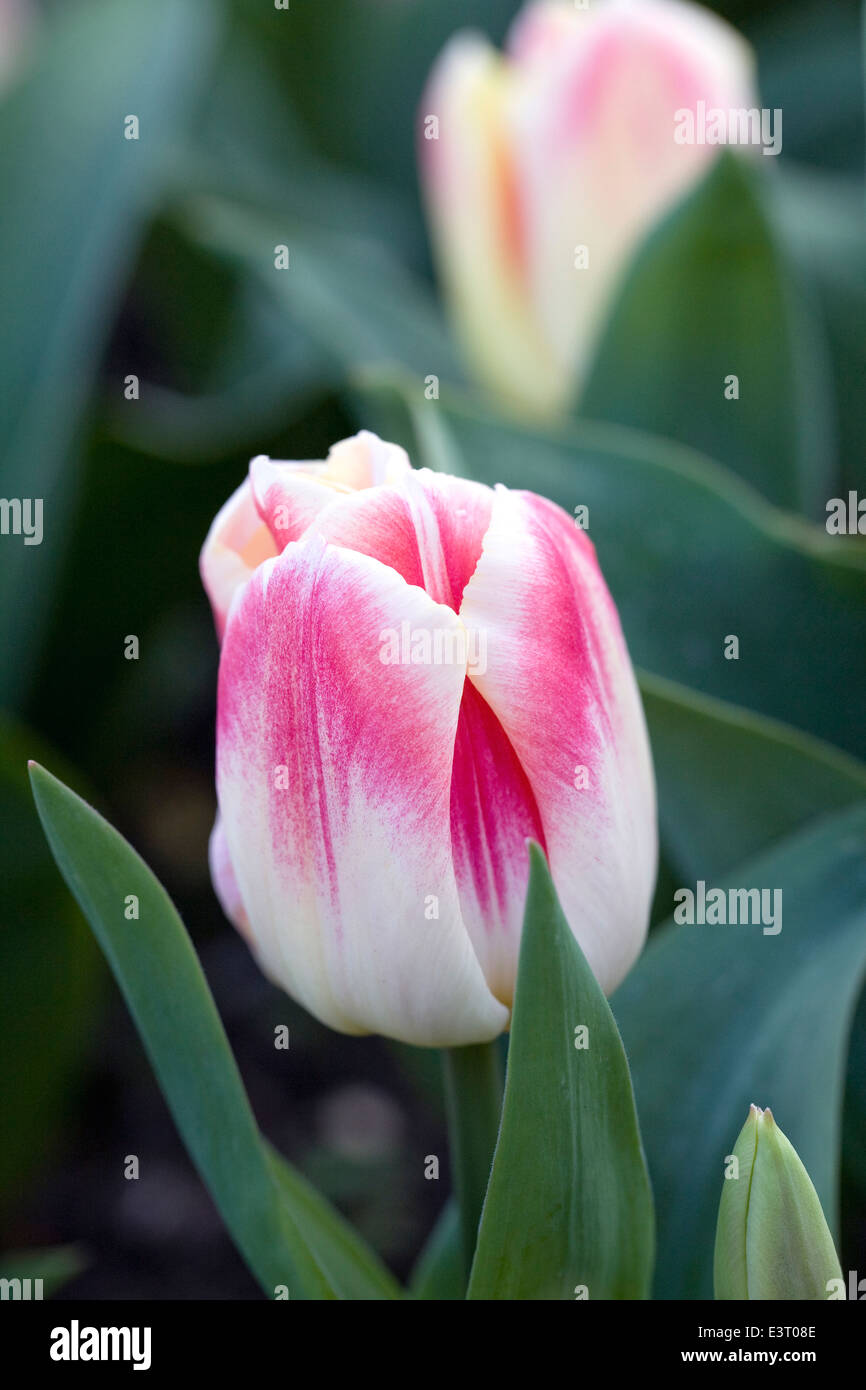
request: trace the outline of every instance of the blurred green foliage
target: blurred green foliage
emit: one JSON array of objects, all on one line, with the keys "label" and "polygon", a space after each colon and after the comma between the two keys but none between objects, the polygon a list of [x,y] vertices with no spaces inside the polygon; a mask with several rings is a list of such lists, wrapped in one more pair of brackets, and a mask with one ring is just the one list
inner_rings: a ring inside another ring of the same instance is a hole
[{"label": "blurred green foliage", "polygon": [[[499,419],[467,382],[436,297],[414,172],[415,114],[431,63],[456,27],[475,26],[499,41],[518,6],[510,0],[293,0],[289,12],[255,0],[65,0],[45,6],[20,72],[0,99],[0,381],[0,494],[45,498],[45,541],[37,548],[0,538],[0,696],[16,721],[0,725],[0,956],[3,1089],[0,1212],[9,1230],[39,1208],[38,1177],[53,1142],[76,1142],[69,1123],[100,995],[93,944],[62,888],[24,797],[23,759],[45,741],[85,773],[97,796],[163,876],[199,943],[213,942],[225,929],[205,877],[216,649],[195,563],[209,521],[256,453],[313,458],[359,426],[380,427],[409,443],[415,460],[590,505],[590,527],[644,681],[660,787],[664,917],[673,883],[732,870],[760,853],[790,894],[790,919],[770,969],[768,944],[715,937],[708,951],[664,929],[613,1005],[635,1063],[638,1104],[659,1206],[662,1289],[680,1289],[676,1252],[705,1237],[724,1144],[749,1100],[773,1106],[831,1206],[841,1170],[843,1268],[866,1262],[866,1011],[860,1002],[863,886],[851,849],[866,772],[866,554],[862,538],[829,538],[821,525],[826,498],[866,485],[866,246],[861,12],[850,0],[734,0],[718,5],[756,44],[763,102],[784,108],[784,154],[748,175],[724,164],[640,251],[602,342],[582,419],[537,432]],[[739,370],[737,427],[706,394],[702,373]],[[704,1169],[682,1158],[679,1093],[695,1097],[690,1132],[705,1122]],[[297,1147],[320,1172],[333,1171],[311,1138]],[[292,271],[274,276],[275,244],[291,246]],[[721,643],[731,631],[741,639],[740,661],[724,662]],[[428,372],[443,383],[438,406],[423,400]],[[126,634],[140,636],[140,661],[123,661]],[[123,140],[123,119],[138,114],[141,140]],[[330,1053],[312,1028],[306,1058]],[[712,1245],[688,1288],[704,1287]],[[123,393],[130,373],[141,382],[138,400]],[[814,1032],[791,1047],[800,1019]]]}]

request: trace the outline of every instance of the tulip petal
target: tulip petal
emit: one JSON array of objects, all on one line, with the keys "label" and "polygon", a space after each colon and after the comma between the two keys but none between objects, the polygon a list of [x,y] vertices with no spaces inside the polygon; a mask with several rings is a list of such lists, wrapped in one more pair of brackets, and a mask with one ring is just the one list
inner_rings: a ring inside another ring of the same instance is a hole
[{"label": "tulip petal", "polygon": [[256,506],[262,519],[270,529],[278,551],[301,536],[320,511],[338,496],[347,496],[358,490],[396,482],[411,472],[411,466],[404,450],[398,446],[385,442],[369,431],[362,432],[333,446],[325,462],[275,461],[263,455],[253,459],[250,466],[250,474]]},{"label": "tulip petal", "polygon": [[326,477],[326,464],[275,461],[266,456],[258,456],[250,462],[250,480],[258,514],[269,530],[275,549],[280,552],[293,541],[297,541],[320,511],[330,503],[336,494],[351,495],[350,489]]},{"label": "tulip petal", "polygon": [[317,515],[310,528],[330,543],[369,555],[401,574],[407,583],[424,588],[431,598],[458,611],[465,586],[476,566],[490,518],[494,492],[484,485],[422,469],[410,471],[397,486],[376,488],[339,499]]},{"label": "tulip petal", "polygon": [[[454,864],[464,921],[492,993],[511,1006],[528,872],[527,837],[544,844],[543,832],[531,789],[503,729],[474,687],[467,683],[462,700],[455,745],[451,795],[451,823]],[[372,490],[339,500],[318,515],[312,529],[329,542],[373,556],[439,601],[458,611],[466,585],[475,571],[491,516],[494,491],[476,483],[424,470],[415,472],[398,487]],[[484,663],[485,653],[476,633],[467,633],[467,657],[473,669]]]},{"label": "tulip petal", "polygon": [[383,440],[371,431],[362,430],[356,435],[339,442],[330,449],[326,465],[328,475],[337,482],[356,490],[397,482],[411,472],[411,464],[405,451],[402,447]]},{"label": "tulip petal", "polygon": [[200,555],[200,571],[203,584],[210,600],[218,637],[222,638],[227,615],[235,592],[245,584],[259,564],[277,552],[268,529],[258,514],[249,480],[245,480],[222,507],[210,527]]},{"label": "tulip petal", "polygon": [[240,891],[231,861],[222,821],[218,813],[210,837],[208,854],[211,877],[215,893],[227,918],[252,945],[248,915],[242,901]]},{"label": "tulip petal", "polygon": [[535,495],[498,488],[481,558],[464,594],[461,615],[466,626],[487,634],[487,670],[468,675],[498,719],[526,775],[540,815],[552,875],[567,919],[603,989],[610,994],[637,956],[646,931],[654,881],[657,848],[653,773],[642,707],[613,602],[600,575],[591,543],[562,510]]},{"label": "tulip petal", "polygon": [[507,1026],[508,1012],[490,993],[462,920],[451,855],[450,792],[452,757],[466,664],[384,662],[383,634],[406,623],[414,631],[460,633],[458,616],[368,556],[328,545],[314,535],[287,546],[279,558],[263,565],[238,597],[229,617],[220,667],[217,750],[218,795],[228,848],[263,969],[321,1019],[344,1032],[378,1032],[420,1045],[450,1045],[488,1040]]}]

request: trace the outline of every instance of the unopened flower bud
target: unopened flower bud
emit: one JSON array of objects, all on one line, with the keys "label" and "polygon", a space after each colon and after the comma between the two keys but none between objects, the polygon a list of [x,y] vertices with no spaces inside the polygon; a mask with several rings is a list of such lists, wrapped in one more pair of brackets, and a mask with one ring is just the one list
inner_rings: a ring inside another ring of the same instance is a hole
[{"label": "unopened flower bud", "polygon": [[715,1299],[721,1300],[820,1300],[828,1297],[828,1282],[841,1277],[839,1260],[815,1189],[795,1149],[775,1122],[771,1111],[754,1105],[738,1138],[720,1202],[714,1260]]}]

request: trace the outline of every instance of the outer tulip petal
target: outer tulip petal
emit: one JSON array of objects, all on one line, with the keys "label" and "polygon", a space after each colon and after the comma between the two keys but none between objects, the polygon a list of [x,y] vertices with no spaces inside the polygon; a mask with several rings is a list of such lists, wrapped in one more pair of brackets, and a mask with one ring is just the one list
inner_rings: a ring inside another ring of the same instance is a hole
[{"label": "outer tulip petal", "polygon": [[657,861],[654,780],[642,708],[613,602],[598,569],[592,545],[564,512],[543,498],[499,488],[480,562],[464,593],[461,615],[467,624],[487,633],[487,670],[469,676],[499,720],[525,772],[540,814],[552,874],[567,918],[603,988],[610,994],[637,956],[646,932]]},{"label": "outer tulip petal", "polygon": [[214,891],[226,916],[248,941],[252,943],[248,916],[242,901],[239,888],[230,857],[221,818],[218,813],[212,830],[209,842],[209,864]]},{"label": "outer tulip petal", "polygon": [[288,545],[279,558],[263,565],[237,598],[229,619],[220,668],[216,782],[227,842],[263,969],[324,1021],[345,1032],[378,1032],[424,1046],[489,1040],[507,1026],[508,1012],[490,993],[463,924],[450,851],[450,792],[452,754],[466,666],[382,664],[383,632],[408,622],[413,629],[460,631],[458,616],[373,559],[311,538]]},{"label": "outer tulip petal", "polygon": [[490,519],[494,495],[491,489],[479,483],[423,470],[411,470],[397,486],[369,490],[338,499],[316,517],[310,528],[327,541],[371,556],[401,574],[408,583],[422,587],[436,601],[459,611],[463,591],[475,568]]},{"label": "outer tulip petal", "polygon": [[200,555],[200,574],[211,604],[218,636],[222,639],[226,618],[235,592],[245,584],[260,563],[277,553],[268,529],[257,512],[250,483],[247,479],[232,495],[220,510],[211,525]]}]

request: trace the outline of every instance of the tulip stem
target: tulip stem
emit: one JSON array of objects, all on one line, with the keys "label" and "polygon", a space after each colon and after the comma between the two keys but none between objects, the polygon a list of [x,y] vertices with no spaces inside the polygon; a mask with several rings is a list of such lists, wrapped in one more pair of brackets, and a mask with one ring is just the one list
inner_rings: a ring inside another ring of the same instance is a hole
[{"label": "tulip stem", "polygon": [[503,1089],[502,1065],[498,1046],[495,1042],[452,1048],[443,1052],[446,1106],[454,1186],[460,1214],[464,1269],[467,1283],[474,1255],[481,1213],[487,1188],[500,1121]]}]

